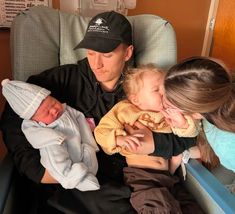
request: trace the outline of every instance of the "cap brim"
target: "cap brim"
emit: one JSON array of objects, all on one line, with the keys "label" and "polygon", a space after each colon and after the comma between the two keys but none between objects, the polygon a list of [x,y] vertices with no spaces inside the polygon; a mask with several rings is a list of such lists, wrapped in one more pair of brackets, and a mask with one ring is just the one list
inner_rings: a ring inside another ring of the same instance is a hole
[{"label": "cap brim", "polygon": [[121,42],[122,41],[109,39],[105,38],[91,37],[87,37],[83,39],[74,49],[75,50],[79,48],[81,48],[90,49],[98,52],[105,53],[112,52]]}]

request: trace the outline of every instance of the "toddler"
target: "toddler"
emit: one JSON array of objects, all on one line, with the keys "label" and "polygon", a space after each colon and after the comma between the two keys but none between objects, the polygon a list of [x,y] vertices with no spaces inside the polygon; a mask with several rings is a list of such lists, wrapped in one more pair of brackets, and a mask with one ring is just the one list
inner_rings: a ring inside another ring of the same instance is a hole
[{"label": "toddler", "polygon": [[[131,198],[132,206],[140,213],[144,213],[142,209],[150,211],[153,207],[152,211],[161,210],[162,204],[170,204],[177,214],[180,209],[177,201],[173,200],[169,193],[169,191],[176,181],[176,177],[172,177],[169,173],[173,174],[182,161],[182,155],[174,157],[169,161],[161,157],[146,155],[140,155],[135,153],[135,148],[141,145],[140,136],[134,136],[128,135],[124,129],[125,123],[133,126],[136,121],[139,121],[150,129],[155,132],[168,133],[172,132],[181,137],[195,137],[199,132],[199,124],[189,116],[178,117],[174,128],[169,125],[161,112],[163,109],[161,92],[164,78],[164,72],[151,65],[147,65],[138,68],[130,69],[125,75],[123,83],[123,88],[128,98],[119,102],[103,117],[98,125],[95,129],[95,137],[98,143],[106,153],[111,155],[117,152],[126,157],[128,167],[124,168],[124,174],[126,183],[134,189]],[[188,149],[187,154],[194,158],[200,158],[200,153],[196,145],[188,145]],[[151,204],[154,200],[157,204]],[[177,150],[173,152],[177,155]]]}]

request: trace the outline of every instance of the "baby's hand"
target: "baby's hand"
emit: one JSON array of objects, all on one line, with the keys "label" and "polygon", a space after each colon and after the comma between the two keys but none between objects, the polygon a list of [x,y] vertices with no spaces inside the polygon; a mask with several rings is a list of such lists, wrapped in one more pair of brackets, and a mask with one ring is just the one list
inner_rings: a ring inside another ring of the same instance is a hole
[{"label": "baby's hand", "polygon": [[166,121],[171,127],[182,128],[188,128],[188,124],[187,121],[184,116],[182,112],[179,110],[171,108],[167,108],[164,112],[163,110],[162,112],[165,117]]},{"label": "baby's hand", "polygon": [[118,146],[125,149],[126,150],[130,152],[136,152],[137,148],[142,145],[141,144],[141,143],[138,138],[139,137],[141,136],[132,135],[128,135],[126,136],[117,136],[116,138],[116,142],[117,146]]}]

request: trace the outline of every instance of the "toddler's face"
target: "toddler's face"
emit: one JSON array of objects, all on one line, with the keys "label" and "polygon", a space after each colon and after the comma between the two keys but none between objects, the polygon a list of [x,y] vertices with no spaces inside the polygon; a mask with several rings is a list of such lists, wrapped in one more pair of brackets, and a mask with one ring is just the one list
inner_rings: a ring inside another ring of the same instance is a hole
[{"label": "toddler's face", "polygon": [[156,72],[148,72],[150,73],[146,73],[143,79],[143,86],[140,90],[138,94],[140,102],[139,108],[143,110],[156,111],[161,111],[163,107],[162,102],[162,92],[164,76],[163,74]]},{"label": "toddler's face", "polygon": [[38,122],[42,122],[46,124],[49,124],[53,122],[60,117],[63,112],[63,107],[61,103],[57,100],[54,98],[50,96],[49,96],[44,99],[41,104],[31,119]]}]

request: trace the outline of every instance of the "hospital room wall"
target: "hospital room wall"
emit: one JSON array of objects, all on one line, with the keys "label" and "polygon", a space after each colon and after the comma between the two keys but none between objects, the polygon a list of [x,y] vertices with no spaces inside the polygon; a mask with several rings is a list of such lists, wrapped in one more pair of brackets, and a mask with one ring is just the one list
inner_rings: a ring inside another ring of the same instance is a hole
[{"label": "hospital room wall", "polygon": [[140,1],[142,0],[137,0],[136,8],[128,11],[128,15],[134,15],[147,13],[157,15],[164,18],[170,22],[174,28],[176,34],[177,44],[178,60],[180,60],[193,55],[201,55],[204,39],[208,17],[209,12],[210,8],[211,0],[183,0],[179,1],[165,0],[148,0]]},{"label": "hospital room wall", "polygon": [[[10,58],[10,49],[9,34],[9,30],[5,30],[0,30],[0,81],[1,81],[6,78],[11,78],[12,76]],[[0,160],[3,158],[6,152],[5,146],[3,144],[1,136],[1,132],[0,134]],[[2,112],[5,102],[4,98],[3,97],[1,93],[0,96],[0,113]]]}]

